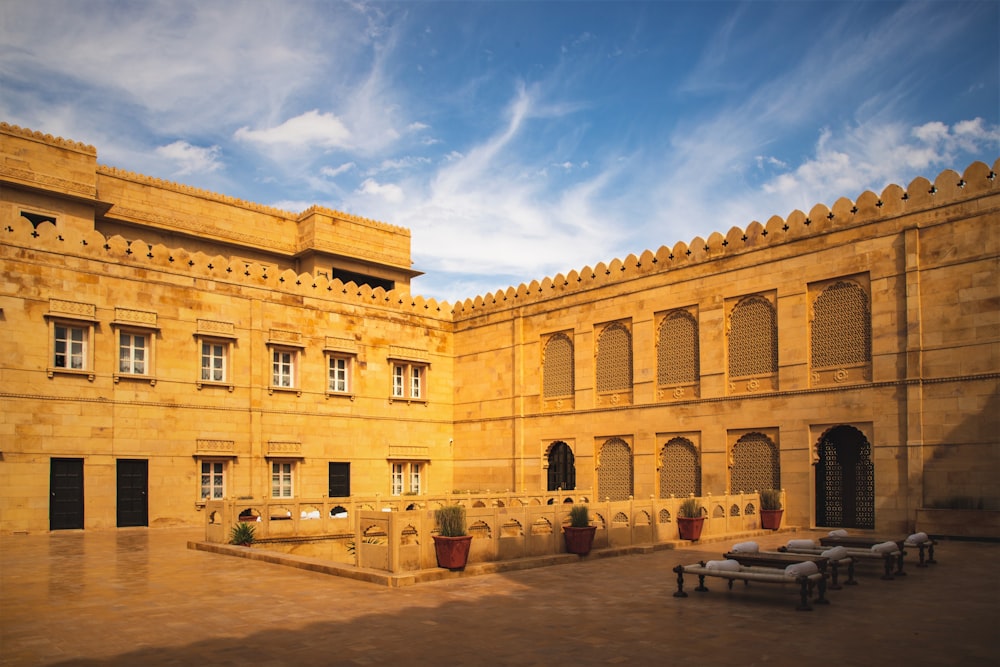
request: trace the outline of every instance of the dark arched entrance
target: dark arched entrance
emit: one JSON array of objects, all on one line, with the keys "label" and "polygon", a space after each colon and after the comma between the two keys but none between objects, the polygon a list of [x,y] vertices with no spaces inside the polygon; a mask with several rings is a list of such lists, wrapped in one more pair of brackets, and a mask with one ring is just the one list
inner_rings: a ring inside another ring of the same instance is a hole
[{"label": "dark arched entrance", "polygon": [[549,491],[564,490],[575,490],[575,458],[570,448],[565,442],[557,441],[551,446],[548,457],[548,482],[547,487]]},{"label": "dark arched entrance", "polygon": [[863,433],[851,426],[841,425],[828,430],[821,438],[818,444],[818,461],[816,465],[816,521],[818,526],[823,526],[870,529],[875,527],[874,504],[874,468],[871,456],[871,446]]}]

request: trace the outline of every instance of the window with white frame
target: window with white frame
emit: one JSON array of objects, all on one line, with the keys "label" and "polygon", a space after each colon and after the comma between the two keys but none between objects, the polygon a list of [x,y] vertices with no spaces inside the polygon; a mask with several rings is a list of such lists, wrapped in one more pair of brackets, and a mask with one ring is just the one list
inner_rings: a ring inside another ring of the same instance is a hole
[{"label": "window with white frame", "polygon": [[204,460],[200,462],[200,473],[201,477],[200,488],[200,496],[201,500],[217,500],[225,498],[225,462],[221,461],[216,461]]},{"label": "window with white frame", "polygon": [[286,461],[275,461],[271,462],[272,486],[271,496],[275,498],[289,498],[293,497],[293,481],[294,463]]},{"label": "window with white frame", "polygon": [[228,381],[229,377],[228,364],[230,353],[230,342],[221,340],[215,340],[203,339],[201,343],[201,372],[200,377],[203,382],[210,382],[223,383]]},{"label": "window with white frame", "polygon": [[150,370],[149,365],[150,337],[146,334],[129,331],[120,330],[118,335],[119,351],[119,357],[118,373],[133,375],[147,375]]},{"label": "window with white frame", "polygon": [[54,347],[53,366],[58,369],[75,370],[87,370],[89,337],[90,327],[74,325],[63,323],[54,323]]},{"label": "window with white frame", "polygon": [[403,495],[404,485],[404,464],[400,463],[392,463],[391,493],[395,496]]},{"label": "window with white frame", "polygon": [[346,355],[330,354],[328,357],[328,391],[334,393],[351,393],[351,373],[352,361],[351,357]]},{"label": "window with white frame", "polygon": [[418,495],[424,492],[423,481],[424,462],[401,461],[403,462],[391,462],[391,492],[393,496],[408,495]]},{"label": "window with white frame", "polygon": [[420,400],[425,398],[426,386],[426,372],[428,367],[427,363],[419,363],[399,361],[393,361],[392,366],[392,398],[398,398]]},{"label": "window with white frame", "polygon": [[275,388],[289,389],[297,387],[297,381],[296,370],[298,358],[298,350],[289,348],[276,348],[271,349],[272,373],[271,386]]}]

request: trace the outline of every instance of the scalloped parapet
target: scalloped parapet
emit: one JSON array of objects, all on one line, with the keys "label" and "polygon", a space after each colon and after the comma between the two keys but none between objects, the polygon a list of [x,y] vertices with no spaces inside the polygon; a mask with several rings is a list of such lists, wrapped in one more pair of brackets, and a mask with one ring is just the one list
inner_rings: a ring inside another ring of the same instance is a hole
[{"label": "scalloped parapet", "polygon": [[44,133],[4,122],[0,122],[0,133],[16,136],[47,144],[51,146],[75,151],[87,154],[96,157],[97,153],[97,149],[92,145],[87,144]]},{"label": "scalloped parapet", "polygon": [[702,262],[716,260],[827,233],[928,210],[1000,191],[1000,158],[991,167],[982,162],[974,162],[960,175],[952,170],[943,170],[933,182],[923,177],[915,178],[906,189],[894,184],[887,185],[879,196],[869,191],[861,193],[854,202],[843,196],[830,207],[818,203],[806,214],[795,209],[785,219],[774,215],[764,224],[752,220],[743,231],[734,226],[724,235],[713,231],[706,240],[699,236],[686,243],[679,241],[671,248],[663,245],[654,253],[647,249],[638,258],[632,253],[623,261],[616,258],[607,263],[599,262],[593,269],[589,266],[550,278],[534,280],[526,287],[523,282],[517,289],[498,290],[493,296],[468,298],[456,304],[454,313],[457,319],[473,317],[487,311],[503,309],[560,296],[570,292],[584,290],[657,272],[663,272]]},{"label": "scalloped parapet", "polygon": [[195,280],[200,279],[271,290],[276,292],[349,305],[380,308],[450,322],[453,309],[446,300],[441,302],[409,293],[406,289],[385,290],[329,278],[321,274],[297,273],[290,269],[282,270],[256,263],[249,263],[241,258],[212,255],[179,247],[169,248],[159,243],[153,244],[141,239],[128,240],[119,235],[106,236],[95,230],[61,229],[46,221],[35,226],[25,218],[19,216],[2,222],[0,229],[0,244],[57,254],[63,256],[184,275]]}]

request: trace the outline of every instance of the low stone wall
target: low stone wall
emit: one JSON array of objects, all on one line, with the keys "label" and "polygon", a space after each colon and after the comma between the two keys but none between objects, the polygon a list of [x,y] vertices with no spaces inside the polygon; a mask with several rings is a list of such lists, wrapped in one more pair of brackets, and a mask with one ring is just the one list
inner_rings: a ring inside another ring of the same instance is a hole
[{"label": "low stone wall", "polygon": [[[432,535],[437,531],[433,510],[446,505],[459,504],[466,508],[467,532],[473,536],[469,562],[486,562],[565,553],[562,527],[569,524],[569,512],[573,504],[588,504],[593,525],[597,526],[594,548],[651,545],[679,540],[676,518],[682,498],[589,502],[592,492],[581,491],[527,496],[508,494],[472,494],[412,497],[331,499],[255,500],[213,501],[206,503],[206,542],[227,543],[232,527],[242,518],[257,525],[256,538],[352,535],[358,566],[396,573],[436,567]],[[744,533],[760,529],[758,494],[699,497],[705,519],[702,538]]]}]

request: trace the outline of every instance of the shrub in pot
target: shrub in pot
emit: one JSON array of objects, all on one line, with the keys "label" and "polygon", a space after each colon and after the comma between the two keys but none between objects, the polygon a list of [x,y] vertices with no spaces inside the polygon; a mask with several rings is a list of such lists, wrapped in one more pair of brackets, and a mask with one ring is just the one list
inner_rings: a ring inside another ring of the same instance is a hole
[{"label": "shrub in pot", "polygon": [[760,492],[761,507],[760,511],[761,519],[761,528],[769,530],[777,530],[780,526],[783,514],[780,490],[774,489],[767,489]]},{"label": "shrub in pot", "polygon": [[693,540],[699,540],[702,530],[705,517],[701,513],[701,506],[696,498],[691,497],[683,501],[679,508],[677,522],[680,539]]},{"label": "shrub in pot", "polygon": [[435,510],[435,519],[437,523],[439,534],[433,536],[438,566],[454,571],[465,569],[471,544],[472,536],[466,534],[465,508],[459,505],[450,505]]},{"label": "shrub in pot", "polygon": [[256,526],[252,524],[243,522],[239,522],[231,529],[230,540],[231,544],[250,547],[255,539],[255,530]]},{"label": "shrub in pot", "polygon": [[596,526],[590,525],[589,509],[587,505],[574,505],[570,510],[570,525],[563,528],[566,552],[585,556],[591,551],[596,530]]}]

